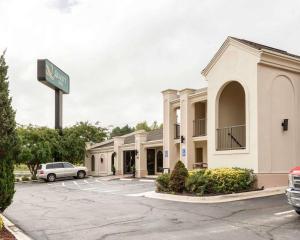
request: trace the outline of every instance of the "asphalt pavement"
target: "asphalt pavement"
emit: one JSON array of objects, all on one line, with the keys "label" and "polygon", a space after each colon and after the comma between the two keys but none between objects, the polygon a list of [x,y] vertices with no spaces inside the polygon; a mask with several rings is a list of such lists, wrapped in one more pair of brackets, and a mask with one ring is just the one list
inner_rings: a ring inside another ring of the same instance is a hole
[{"label": "asphalt pavement", "polygon": [[246,240],[275,239],[281,240],[290,239],[299,239],[300,233],[300,218],[286,202],[285,196],[283,195],[219,204],[203,204],[175,202],[139,197],[140,193],[154,190],[154,183],[146,181],[123,181],[117,180],[105,181],[100,178],[89,178],[82,180],[65,180],[52,183],[20,183],[16,185],[16,192],[13,204],[6,210],[5,215],[26,233],[34,239],[38,240],[51,239],[59,240],[78,239],[86,240],[139,239],[187,239],[227,240],[236,239]]}]

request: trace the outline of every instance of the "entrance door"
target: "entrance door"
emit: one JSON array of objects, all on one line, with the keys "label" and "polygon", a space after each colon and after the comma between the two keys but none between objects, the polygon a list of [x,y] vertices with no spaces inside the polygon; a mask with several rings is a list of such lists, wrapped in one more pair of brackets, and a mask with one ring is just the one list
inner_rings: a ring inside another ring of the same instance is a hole
[{"label": "entrance door", "polygon": [[133,167],[135,164],[135,151],[124,151],[123,159],[124,167],[124,174],[132,174],[133,168]]},{"label": "entrance door", "polygon": [[163,155],[162,151],[158,151],[157,154],[157,172],[163,172]]},{"label": "entrance door", "polygon": [[155,173],[155,149],[147,149],[147,167],[148,175],[154,175]]}]

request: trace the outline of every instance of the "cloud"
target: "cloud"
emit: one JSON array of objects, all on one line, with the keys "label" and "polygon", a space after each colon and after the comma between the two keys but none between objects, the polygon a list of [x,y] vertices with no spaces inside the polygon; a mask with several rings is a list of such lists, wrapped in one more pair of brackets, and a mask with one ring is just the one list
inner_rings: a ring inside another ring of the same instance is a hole
[{"label": "cloud", "polygon": [[162,122],[162,97],[160,92],[167,88],[200,88],[206,85],[200,73],[228,35],[240,37],[259,42],[300,54],[299,43],[300,34],[296,31],[300,26],[299,2],[274,1],[264,0],[257,4],[248,1],[234,0],[229,2],[224,0],[216,1],[206,0],[200,1],[152,0],[117,0],[103,1],[95,0],[69,1],[29,0],[25,1],[9,0],[0,0],[0,16],[1,30],[0,49],[7,49],[7,61],[9,65],[10,87],[13,98],[13,104],[17,111],[17,121],[24,124],[31,123],[41,125],[54,126],[54,92],[36,80],[36,60],[40,58],[48,58],[71,76],[71,93],[64,96],[64,125],[69,125],[82,120],[99,121],[104,125],[116,125],[133,124],[145,120]]}]

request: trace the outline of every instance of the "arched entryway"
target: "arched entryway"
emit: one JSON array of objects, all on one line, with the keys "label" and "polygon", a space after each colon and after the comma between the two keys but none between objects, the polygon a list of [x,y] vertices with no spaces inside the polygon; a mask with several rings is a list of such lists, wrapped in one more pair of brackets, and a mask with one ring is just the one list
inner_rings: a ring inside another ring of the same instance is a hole
[{"label": "arched entryway", "polygon": [[216,98],[217,104],[217,150],[227,150],[242,149],[246,148],[246,105],[245,92],[243,86],[239,82],[235,81],[231,81],[222,88],[221,89],[217,99]]}]

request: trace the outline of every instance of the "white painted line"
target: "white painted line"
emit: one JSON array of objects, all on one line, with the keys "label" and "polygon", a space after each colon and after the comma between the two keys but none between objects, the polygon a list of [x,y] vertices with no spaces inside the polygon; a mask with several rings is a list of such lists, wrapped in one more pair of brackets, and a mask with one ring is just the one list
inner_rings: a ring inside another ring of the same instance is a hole
[{"label": "white painted line", "polygon": [[148,192],[146,192],[131,194],[126,194],[126,196],[137,197],[144,197],[147,193],[151,193],[152,191]]},{"label": "white painted line", "polygon": [[87,188],[85,189],[80,189],[86,191],[92,190],[95,190],[97,188]]},{"label": "white painted line", "polygon": [[86,180],[83,181],[88,184],[89,182]]},{"label": "white painted line", "polygon": [[63,182],[62,181],[62,186],[65,187],[65,183]]},{"label": "white painted line", "polygon": [[142,179],[138,181],[142,182],[155,182],[155,180],[145,179]]},{"label": "white painted line", "polygon": [[119,180],[124,181],[132,181],[134,179],[122,178]]},{"label": "white painted line", "polygon": [[74,184],[78,186],[78,183],[75,181],[73,181]]},{"label": "white painted line", "polygon": [[293,211],[295,210],[290,210],[288,211],[280,212],[273,214],[277,216],[278,216],[287,214],[295,212]]}]

